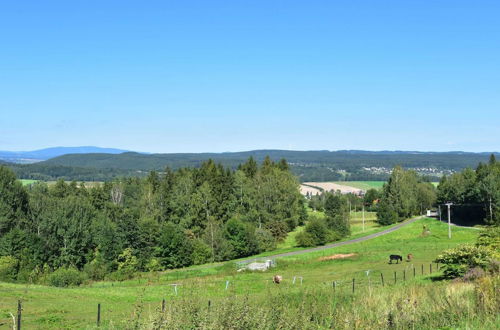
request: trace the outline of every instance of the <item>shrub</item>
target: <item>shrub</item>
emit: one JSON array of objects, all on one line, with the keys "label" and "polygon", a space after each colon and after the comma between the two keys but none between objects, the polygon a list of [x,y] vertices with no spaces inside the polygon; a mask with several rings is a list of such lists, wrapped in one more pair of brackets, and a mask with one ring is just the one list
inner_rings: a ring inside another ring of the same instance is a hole
[{"label": "shrub", "polygon": [[195,239],[192,244],[193,248],[192,256],[193,264],[197,265],[206,263],[211,261],[212,259],[212,251],[210,247],[204,242],[200,239]]},{"label": "shrub", "polygon": [[477,240],[476,245],[479,246],[484,246],[489,247],[496,251],[500,250],[500,227],[494,226],[487,228],[481,232]]},{"label": "shrub", "polygon": [[162,270],[161,264],[158,258],[154,258],[153,256],[146,265],[146,270],[150,272],[154,271],[158,271]]},{"label": "shrub", "polygon": [[52,286],[60,287],[77,286],[83,283],[87,278],[85,273],[81,272],[74,268],[59,268],[48,276],[48,284]]},{"label": "shrub", "polygon": [[315,242],[314,237],[309,233],[305,231],[302,231],[295,236],[296,245],[300,247],[311,247],[316,245]]},{"label": "shrub", "polygon": [[329,231],[325,222],[323,219],[315,219],[310,221],[309,222],[305,228],[305,232],[309,233],[313,238],[315,243],[315,245],[321,245],[325,244],[328,240],[329,236]]},{"label": "shrub", "polygon": [[493,254],[492,250],[483,246],[476,246],[468,244],[464,244],[455,248],[447,250],[437,257],[435,261],[443,264],[444,274],[445,278],[451,278],[462,277],[470,268],[479,267],[486,270],[491,263],[491,261]]},{"label": "shrub", "polygon": [[305,228],[303,232],[298,233],[295,238],[297,246],[304,247],[308,247],[322,245],[332,240],[338,239],[340,236],[336,233],[332,231],[328,230],[327,226],[324,219],[320,218],[312,218],[308,223]]},{"label": "shrub", "polygon": [[127,248],[118,256],[117,260],[118,264],[118,271],[120,271],[123,273],[127,273],[131,274],[135,273],[138,269],[138,262],[137,257],[132,254],[132,250],[131,248]]},{"label": "shrub", "polygon": [[107,264],[103,258],[101,253],[97,250],[94,255],[94,259],[85,265],[83,270],[87,275],[89,278],[95,281],[102,280],[104,279],[109,270],[108,264]]},{"label": "shrub", "polygon": [[276,240],[270,231],[263,229],[257,228],[255,231],[255,236],[257,241],[258,251],[259,252],[270,251],[275,249],[276,247]]},{"label": "shrub", "polygon": [[0,258],[0,280],[5,281],[14,281],[16,278],[19,263],[17,259],[11,256],[3,256],[1,257]]}]

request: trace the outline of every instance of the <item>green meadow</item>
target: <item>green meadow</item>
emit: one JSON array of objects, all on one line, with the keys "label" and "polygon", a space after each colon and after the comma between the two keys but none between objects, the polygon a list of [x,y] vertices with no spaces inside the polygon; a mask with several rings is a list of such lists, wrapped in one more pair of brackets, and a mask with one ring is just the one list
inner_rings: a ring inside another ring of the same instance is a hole
[{"label": "green meadow", "polygon": [[[166,300],[168,324],[183,327],[191,323],[186,314],[189,308],[199,307],[205,321],[214,326],[224,326],[221,319],[215,320],[209,315],[205,315],[209,300],[214,310],[236,308],[246,308],[257,313],[272,299],[290,301],[300,307],[300,301],[312,301],[325,294],[324,299],[333,299],[334,291],[347,306],[352,306],[354,299],[365,299],[367,295],[380,295],[375,300],[390,296],[391,292],[388,287],[393,286],[394,296],[416,287],[422,287],[422,292],[432,293],[434,285],[445,291],[447,283],[432,282],[439,273],[433,260],[444,249],[475,240],[479,230],[467,228],[453,228],[452,240],[447,238],[447,225],[432,219],[422,219],[386,235],[362,242],[324,250],[276,259],[276,267],[267,272],[238,272],[236,262],[229,262],[198,266],[158,273],[143,273],[133,280],[121,282],[97,282],[70,288],[59,288],[37,285],[0,283],[0,324],[7,328],[12,325],[11,313],[16,314],[18,299],[23,302],[23,323],[27,329],[78,328],[92,328],[95,324],[98,302],[102,307],[102,326],[109,328],[126,328],[134,324],[141,328],[149,328],[157,319],[162,299]],[[388,255],[399,254],[405,256],[410,253],[414,255],[413,261],[396,264],[388,264]],[[322,261],[321,258],[339,254],[355,254],[350,258]],[[272,284],[272,277],[276,273],[284,278],[280,285]],[[422,235],[424,225],[430,229],[431,235]],[[284,248],[292,246],[291,242],[284,241]],[[356,292],[352,293],[353,278]],[[178,284],[176,295],[173,284]],[[381,287],[383,275],[385,287]],[[290,322],[296,321],[291,314]],[[185,323],[175,317],[176,313]],[[242,311],[234,310],[235,315]]]}]

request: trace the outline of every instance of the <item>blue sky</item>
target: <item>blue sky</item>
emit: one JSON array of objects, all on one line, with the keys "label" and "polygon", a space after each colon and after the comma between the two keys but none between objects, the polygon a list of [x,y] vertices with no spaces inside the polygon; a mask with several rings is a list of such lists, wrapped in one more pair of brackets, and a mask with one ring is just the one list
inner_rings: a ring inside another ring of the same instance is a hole
[{"label": "blue sky", "polygon": [[442,151],[449,150],[480,151],[500,151],[500,1],[313,1],[226,1],[6,1],[0,2],[0,150],[29,150],[54,146],[93,145],[151,152],[235,151],[257,149],[336,150],[341,149]]}]

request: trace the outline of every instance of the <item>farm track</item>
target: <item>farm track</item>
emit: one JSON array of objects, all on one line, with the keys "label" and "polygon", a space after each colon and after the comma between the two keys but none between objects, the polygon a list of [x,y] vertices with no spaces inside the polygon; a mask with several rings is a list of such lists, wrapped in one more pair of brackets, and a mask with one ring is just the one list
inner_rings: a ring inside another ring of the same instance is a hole
[{"label": "farm track", "polygon": [[385,230],[365,236],[341,242],[328,244],[326,245],[302,250],[283,253],[267,256],[266,257],[252,258],[239,261],[241,263],[248,263],[258,261],[264,259],[271,259],[291,256],[314,252],[332,248],[351,244],[364,241],[378,237],[395,231],[405,226],[425,217],[426,216],[417,216],[419,217],[412,218]]}]

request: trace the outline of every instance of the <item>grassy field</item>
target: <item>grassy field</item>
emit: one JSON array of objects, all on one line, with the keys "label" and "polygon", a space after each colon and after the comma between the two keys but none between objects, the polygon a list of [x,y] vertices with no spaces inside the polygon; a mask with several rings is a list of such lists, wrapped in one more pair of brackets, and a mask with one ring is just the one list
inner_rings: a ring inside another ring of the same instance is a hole
[{"label": "grassy field", "polygon": [[[208,300],[220,309],[231,301],[235,303],[249,301],[248,308],[258,301],[268,301],[268,296],[286,297],[285,301],[315,292],[323,292],[331,294],[333,281],[337,281],[337,292],[350,293],[354,277],[358,294],[367,294],[372,290],[381,290],[381,273],[385,277],[386,285],[392,285],[395,271],[397,275],[397,285],[402,285],[403,273],[407,277],[408,285],[433,285],[429,275],[431,262],[443,249],[474,240],[479,231],[466,228],[453,228],[453,239],[447,239],[447,225],[432,219],[422,219],[397,231],[371,240],[326,250],[278,259],[276,268],[269,272],[237,272],[234,262],[205,265],[159,273],[146,273],[133,280],[122,282],[99,282],[73,288],[58,288],[35,285],[0,283],[0,324],[12,324],[10,313],[15,314],[18,298],[23,301],[23,322],[26,328],[91,328],[95,323],[97,303],[101,303],[103,325],[109,328],[122,328],[136,321],[147,321],[154,317],[162,299],[166,299],[169,311],[174,308],[179,315],[185,315],[182,308],[199,304],[207,307]],[[388,265],[388,254],[414,254],[414,261]],[[339,260],[321,261],[320,257],[329,256],[341,253],[354,253],[355,257]],[[283,275],[283,282],[278,287],[270,281],[273,274]],[[421,236],[423,224],[430,228],[432,234],[425,237]],[[177,296],[173,286],[174,282],[179,284]],[[293,277],[302,276],[302,286],[298,277],[293,285]],[[412,280],[414,267],[417,277]],[[283,243],[285,248],[292,243]],[[437,272],[435,263],[432,272]],[[386,291],[387,296],[393,293]]]},{"label": "grassy field", "polygon": [[19,179],[23,185],[28,185],[38,182],[38,180],[26,179]]}]

